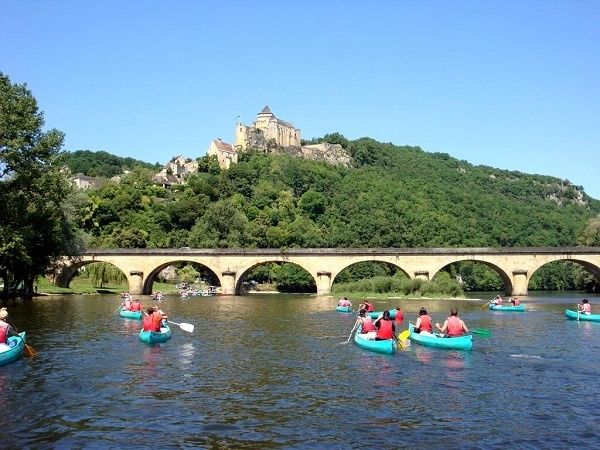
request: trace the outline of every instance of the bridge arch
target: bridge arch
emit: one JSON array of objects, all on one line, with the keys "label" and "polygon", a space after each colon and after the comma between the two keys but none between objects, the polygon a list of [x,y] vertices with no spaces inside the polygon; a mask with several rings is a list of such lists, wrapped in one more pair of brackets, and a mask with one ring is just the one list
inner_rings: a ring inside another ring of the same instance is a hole
[{"label": "bridge arch", "polygon": [[176,258],[171,260],[167,260],[163,262],[159,265],[155,267],[143,278],[142,291],[144,294],[148,294],[152,293],[153,283],[160,273],[162,271],[166,268],[172,265],[176,265],[181,263],[185,263],[200,266],[205,269],[211,272],[215,278],[219,280],[219,285],[222,286],[222,280],[217,272],[207,265],[201,262],[196,261],[192,259],[180,258]]},{"label": "bridge arch", "polygon": [[274,264],[279,265],[288,264],[292,265],[301,269],[305,272],[310,275],[316,290],[318,281],[313,273],[309,269],[305,267],[300,263],[296,261],[288,260],[283,261],[280,259],[267,259],[267,260],[255,263],[239,271],[236,277],[235,288],[235,295],[239,295],[242,291],[242,286],[248,275],[250,273],[255,269],[261,266],[268,264]]},{"label": "bridge arch", "polygon": [[353,261],[350,263],[340,267],[334,272],[332,272],[331,277],[332,286],[343,271],[351,269],[356,266],[361,264],[368,263],[374,263],[385,266],[392,267],[398,271],[402,273],[410,280],[411,276],[404,268],[397,264],[391,261],[373,258],[367,258],[357,261]]},{"label": "bridge arch", "polygon": [[458,259],[451,261],[446,264],[442,266],[437,268],[434,273],[431,274],[431,280],[439,273],[444,269],[452,264],[456,263],[465,262],[472,262],[482,264],[491,269],[500,276],[504,286],[504,290],[508,295],[512,294],[514,290],[514,286],[513,281],[511,277],[503,268],[496,264],[489,261],[483,259],[463,258],[458,258]]},{"label": "bridge arch", "polygon": [[86,266],[94,264],[107,264],[119,270],[127,280],[127,273],[125,269],[112,261],[94,260],[82,260],[84,259],[75,261],[71,264],[62,266],[62,267],[54,277],[53,282],[56,286],[64,288],[69,288],[70,283],[74,277],[78,274],[80,270]]}]

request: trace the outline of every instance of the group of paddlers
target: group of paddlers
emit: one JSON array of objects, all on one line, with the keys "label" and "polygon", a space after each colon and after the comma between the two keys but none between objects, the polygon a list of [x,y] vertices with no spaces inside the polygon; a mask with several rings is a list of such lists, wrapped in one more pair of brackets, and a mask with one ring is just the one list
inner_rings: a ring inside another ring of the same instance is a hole
[{"label": "group of paddlers", "polygon": [[[497,296],[489,302],[493,305],[499,306],[503,306],[504,301],[500,295],[497,295]],[[520,305],[520,301],[518,297],[513,297],[508,301],[514,306],[518,306]]]},{"label": "group of paddlers", "polygon": [[128,293],[121,294],[122,304],[122,309],[135,312],[138,311],[144,315],[142,323],[143,327],[143,331],[148,331],[159,332],[162,324],[168,317],[163,311],[156,306],[151,306],[144,312],[140,301],[137,299],[132,299]]}]

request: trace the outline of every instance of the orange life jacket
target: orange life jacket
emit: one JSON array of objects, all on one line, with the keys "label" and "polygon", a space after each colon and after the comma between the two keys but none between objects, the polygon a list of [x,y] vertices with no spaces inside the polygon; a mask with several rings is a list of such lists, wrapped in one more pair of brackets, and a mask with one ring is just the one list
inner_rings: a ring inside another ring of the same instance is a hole
[{"label": "orange life jacket", "polygon": [[375,327],[371,318],[369,317],[364,317],[362,321],[362,333],[366,333],[375,330]]},{"label": "orange life jacket", "polygon": [[447,318],[448,323],[447,328],[447,334],[451,336],[459,336],[463,334],[463,331],[461,321],[458,317],[454,316],[451,316]]},{"label": "orange life jacket", "polygon": [[432,332],[431,317],[427,315],[421,315],[420,318],[420,328],[419,326],[420,331]]},{"label": "orange life jacket", "polygon": [[379,328],[378,329],[376,337],[380,339],[391,339],[393,336],[393,327],[392,329],[393,324],[391,320],[385,320],[381,319],[378,323]]}]

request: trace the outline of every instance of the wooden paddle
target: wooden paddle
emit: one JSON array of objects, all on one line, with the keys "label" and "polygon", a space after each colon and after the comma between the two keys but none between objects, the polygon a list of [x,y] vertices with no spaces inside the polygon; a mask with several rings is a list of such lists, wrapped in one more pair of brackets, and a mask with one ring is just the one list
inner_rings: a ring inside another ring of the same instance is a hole
[{"label": "wooden paddle", "polygon": [[167,320],[168,323],[172,324],[177,325],[183,330],[191,333],[193,332],[195,327],[193,324],[185,323],[180,323],[172,322],[171,320]]},{"label": "wooden paddle", "polygon": [[[24,348],[23,355],[27,357],[34,357],[38,355],[38,353],[33,347],[26,343],[25,342]],[[19,332],[15,326],[11,324],[11,326],[18,335]]]}]

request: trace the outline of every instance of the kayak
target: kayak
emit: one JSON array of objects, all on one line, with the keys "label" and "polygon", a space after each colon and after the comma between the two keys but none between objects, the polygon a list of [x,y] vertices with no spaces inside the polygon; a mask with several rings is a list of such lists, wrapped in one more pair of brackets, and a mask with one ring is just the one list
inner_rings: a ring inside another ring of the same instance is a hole
[{"label": "kayak", "polygon": [[497,311],[516,312],[524,312],[525,310],[525,306],[526,305],[522,304],[518,306],[512,306],[494,305],[490,304],[488,307],[489,310]]},{"label": "kayak", "polygon": [[337,312],[341,312],[348,313],[352,312],[352,306],[337,306],[336,309]]},{"label": "kayak", "polygon": [[0,350],[0,366],[5,365],[17,360],[22,357],[24,350],[26,342],[26,332],[22,332],[17,336],[12,336],[8,338],[8,345],[0,345],[1,349]]},{"label": "kayak", "polygon": [[129,310],[121,309],[119,315],[124,318],[132,319],[141,320],[143,315],[141,311],[133,311]]},{"label": "kayak", "polygon": [[565,314],[568,319],[574,320],[587,321],[600,322],[600,314],[587,314],[579,313],[579,315],[577,311],[566,309]]},{"label": "kayak", "polygon": [[161,327],[160,332],[147,331],[141,330],[139,334],[139,338],[141,342],[152,344],[153,343],[161,343],[165,342],[171,338],[171,330],[167,323],[163,322],[163,324]]},{"label": "kayak", "polygon": [[362,327],[360,327],[355,331],[354,341],[358,346],[364,349],[379,353],[388,354],[395,354],[397,346],[395,339],[380,340],[376,340],[366,339],[365,334],[361,334]]},{"label": "kayak", "polygon": [[425,332],[419,333],[415,333],[413,324],[409,322],[409,339],[420,345],[443,349],[468,350],[472,350],[472,335],[469,334],[456,337],[445,337],[438,333],[431,333]]},{"label": "kayak", "polygon": [[[366,313],[374,320],[377,319],[379,316],[383,314],[383,311],[374,311]],[[396,309],[390,309],[389,311],[391,320],[394,320],[396,315]]]}]

